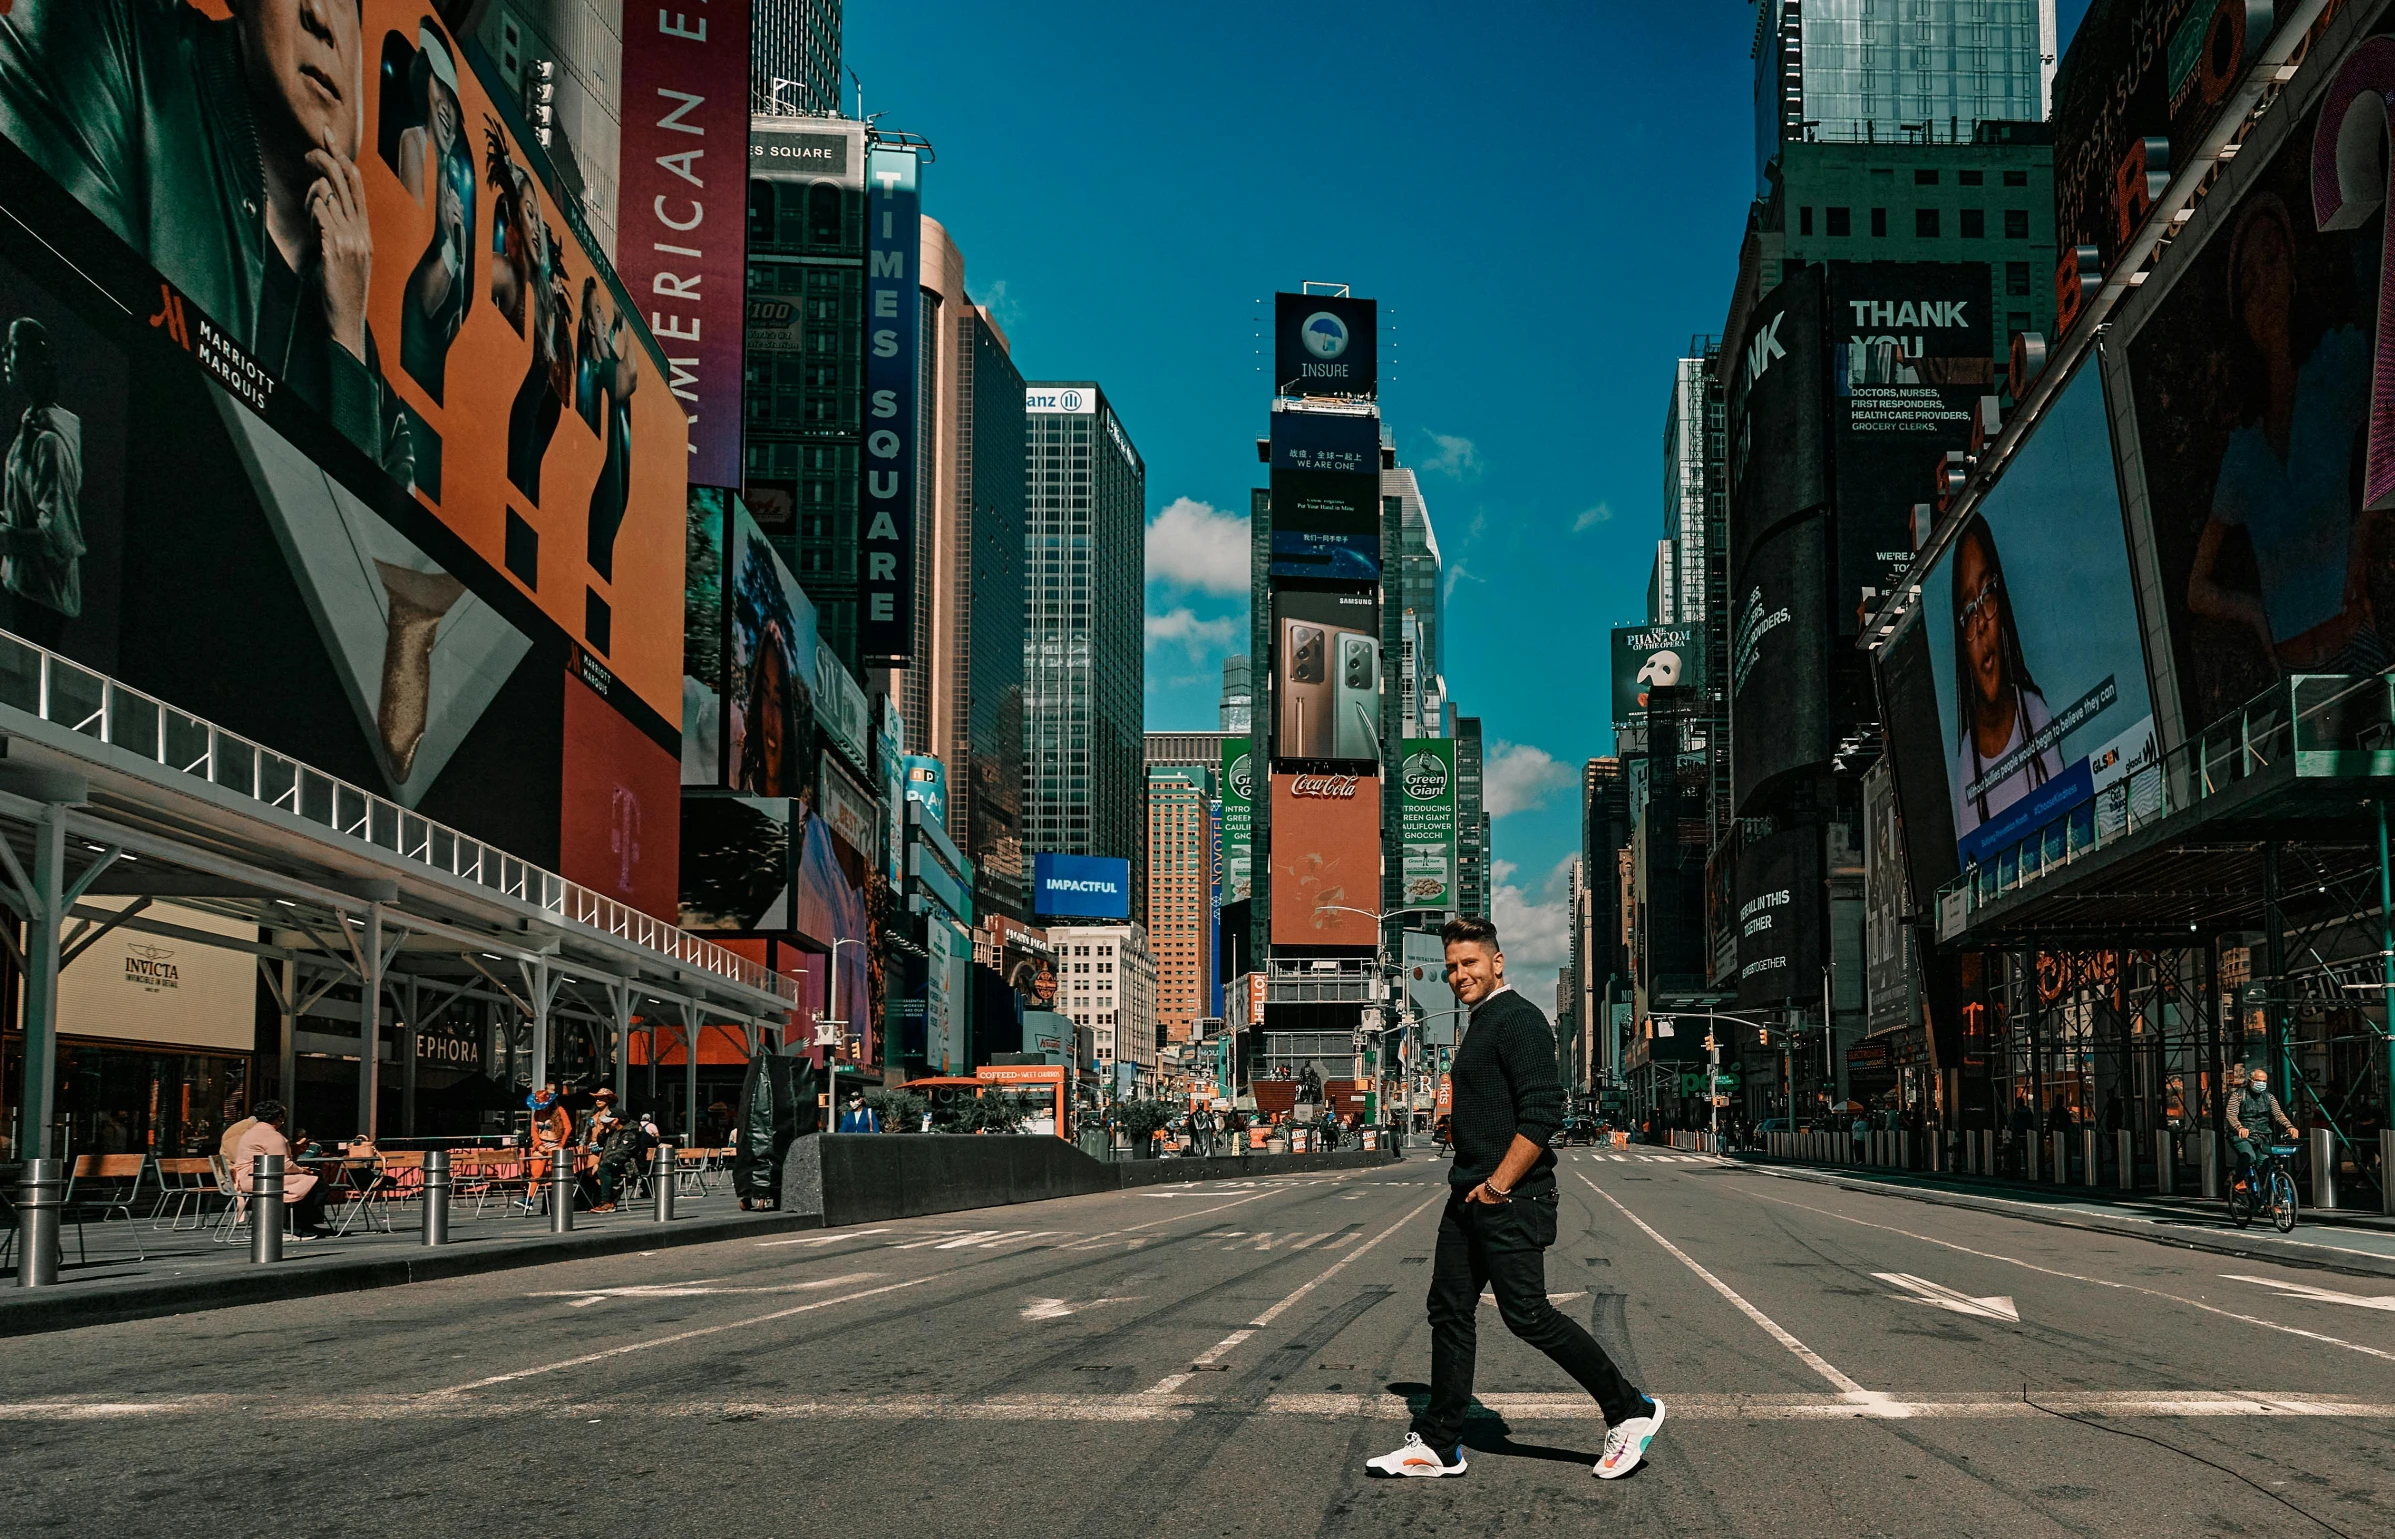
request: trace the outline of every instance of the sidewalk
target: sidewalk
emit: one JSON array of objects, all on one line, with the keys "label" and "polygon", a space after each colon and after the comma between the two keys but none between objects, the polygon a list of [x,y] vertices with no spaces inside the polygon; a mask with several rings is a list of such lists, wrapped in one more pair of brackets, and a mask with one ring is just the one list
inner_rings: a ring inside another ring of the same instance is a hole
[{"label": "sidewalk", "polygon": [[1783,1179],[1802,1180],[2089,1231],[2121,1235],[2220,1255],[2376,1277],[2395,1277],[2395,1219],[2343,1210],[2317,1218],[2306,1211],[2291,1234],[2282,1237],[2263,1220],[2242,1231],[2229,1222],[2220,1203],[2150,1195],[2126,1195],[2009,1181],[1952,1178],[1874,1168],[1798,1164],[1754,1153],[1729,1156],[1743,1166]]}]

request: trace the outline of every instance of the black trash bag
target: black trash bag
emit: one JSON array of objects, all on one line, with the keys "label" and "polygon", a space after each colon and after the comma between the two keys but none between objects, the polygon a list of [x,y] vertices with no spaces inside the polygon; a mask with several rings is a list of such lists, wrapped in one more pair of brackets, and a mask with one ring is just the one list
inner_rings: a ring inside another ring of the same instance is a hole
[{"label": "black trash bag", "polygon": [[745,1205],[775,1205],[779,1201],[783,1162],[790,1142],[804,1133],[816,1131],[819,1115],[816,1103],[818,1073],[809,1059],[786,1057],[762,1047],[750,1061],[734,1117],[739,1136],[733,1171],[734,1191]]}]

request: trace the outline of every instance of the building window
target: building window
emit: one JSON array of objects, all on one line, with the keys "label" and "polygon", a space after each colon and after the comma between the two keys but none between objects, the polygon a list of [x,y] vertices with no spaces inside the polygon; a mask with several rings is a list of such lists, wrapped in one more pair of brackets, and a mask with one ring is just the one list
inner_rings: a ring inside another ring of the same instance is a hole
[{"label": "building window", "polygon": [[1827,209],[1827,234],[1832,237],[1845,237],[1851,234],[1851,209],[1833,206]]},{"label": "building window", "polygon": [[1917,238],[1937,238],[1940,233],[1940,211],[1934,208],[1920,208],[1915,210],[1915,233]]},{"label": "building window", "polygon": [[1958,184],[1965,186],[1984,186],[1984,171],[1966,169],[1958,172]]},{"label": "building window", "polygon": [[1979,239],[1985,236],[1985,223],[1984,210],[1973,208],[1960,210],[1958,214],[1960,236],[1965,239]]},{"label": "building window", "polygon": [[2025,297],[2030,294],[2030,265],[2025,262],[2006,262],[2005,267],[2006,292],[2008,296]]},{"label": "building window", "polygon": [[2027,209],[2009,209],[2004,212],[2004,234],[2006,239],[2017,240],[2025,240],[2029,238],[2029,215]]},{"label": "building window", "polygon": [[1811,236],[1813,232],[1813,208],[1809,206],[1801,206],[1799,211],[1800,215],[1800,235]]},{"label": "building window", "polygon": [[1888,231],[1887,209],[1874,207],[1871,211],[1871,236],[1879,238],[1886,238]]},{"label": "building window", "polygon": [[2007,187],[2026,187],[2028,183],[2028,174],[2026,170],[2008,169],[2003,172],[2003,185]]},{"label": "building window", "polygon": [[1940,174],[1936,169],[1926,168],[1916,168],[1914,172],[1914,184],[1918,186],[1935,186],[1939,184]]}]

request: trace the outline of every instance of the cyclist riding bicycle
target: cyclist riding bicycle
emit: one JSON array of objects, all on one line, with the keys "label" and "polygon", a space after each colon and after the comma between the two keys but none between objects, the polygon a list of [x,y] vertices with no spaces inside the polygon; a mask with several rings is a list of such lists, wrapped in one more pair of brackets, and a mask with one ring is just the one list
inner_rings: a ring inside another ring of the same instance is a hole
[{"label": "cyclist riding bicycle", "polygon": [[2274,1124],[2293,1139],[2296,1129],[2270,1091],[2266,1071],[2257,1067],[2251,1069],[2245,1088],[2229,1096],[2226,1107],[2226,1120],[2238,1159],[2235,1182],[2241,1188],[2251,1180],[2257,1161],[2257,1138],[2253,1128],[2259,1127],[2265,1149]]}]

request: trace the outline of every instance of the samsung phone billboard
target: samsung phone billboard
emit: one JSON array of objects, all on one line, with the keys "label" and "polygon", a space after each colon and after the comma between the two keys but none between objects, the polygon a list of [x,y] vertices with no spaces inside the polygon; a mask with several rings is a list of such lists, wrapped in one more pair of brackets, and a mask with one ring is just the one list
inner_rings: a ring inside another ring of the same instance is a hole
[{"label": "samsung phone billboard", "polygon": [[1044,918],[1128,919],[1131,911],[1130,861],[1118,858],[1035,853],[1033,911]]}]

